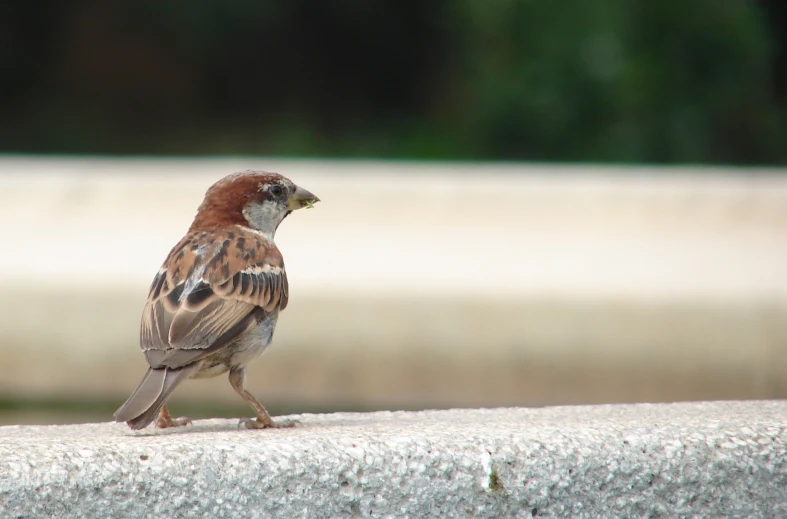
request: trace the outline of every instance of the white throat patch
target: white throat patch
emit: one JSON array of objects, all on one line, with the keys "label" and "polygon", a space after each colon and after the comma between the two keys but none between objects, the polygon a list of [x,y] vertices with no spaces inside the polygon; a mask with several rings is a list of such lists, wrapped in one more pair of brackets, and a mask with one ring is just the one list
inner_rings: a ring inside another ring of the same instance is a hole
[{"label": "white throat patch", "polygon": [[243,209],[243,215],[252,229],[258,232],[262,235],[271,243],[273,242],[276,229],[286,215],[287,211],[286,205],[272,201],[267,200],[262,202],[253,202]]}]

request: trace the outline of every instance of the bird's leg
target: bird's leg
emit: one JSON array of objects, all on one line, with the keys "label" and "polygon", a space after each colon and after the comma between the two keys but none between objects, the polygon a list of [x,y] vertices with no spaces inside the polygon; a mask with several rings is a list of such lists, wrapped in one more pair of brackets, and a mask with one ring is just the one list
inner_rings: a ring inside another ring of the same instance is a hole
[{"label": "bird's leg", "polygon": [[191,425],[192,421],[187,417],[183,416],[183,417],[174,418],[169,414],[168,408],[165,403],[160,410],[158,419],[156,423],[156,428],[165,428],[182,426]]},{"label": "bird's leg", "polygon": [[246,369],[244,368],[232,369],[229,374],[229,381],[233,388],[253,410],[256,415],[256,419],[245,418],[241,418],[239,422],[249,429],[276,428],[294,427],[297,423],[287,420],[274,422],[265,408],[251,393],[244,389],[243,385],[245,380]]}]

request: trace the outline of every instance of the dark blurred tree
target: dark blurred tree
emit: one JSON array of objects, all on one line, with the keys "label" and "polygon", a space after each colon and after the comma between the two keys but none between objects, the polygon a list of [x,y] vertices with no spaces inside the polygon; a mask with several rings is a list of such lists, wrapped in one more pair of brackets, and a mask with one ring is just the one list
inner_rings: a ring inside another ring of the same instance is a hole
[{"label": "dark blurred tree", "polygon": [[613,160],[659,162],[736,162],[785,160],[783,134],[784,112],[776,112],[770,83],[770,42],[757,11],[751,3],[737,0],[716,0],[631,2],[624,0],[565,0],[557,10],[555,4],[536,0],[466,0],[458,11],[464,61],[460,69],[464,91],[460,102],[466,113],[467,143],[476,146],[476,153],[490,157],[573,160]]},{"label": "dark blurred tree", "polygon": [[336,1],[212,0],[47,1],[0,6],[0,109],[0,151],[126,153],[220,153],[583,161],[786,163],[787,112],[784,93],[785,20],[777,19],[782,4],[741,0],[639,0],[567,0],[558,4],[539,0]]}]

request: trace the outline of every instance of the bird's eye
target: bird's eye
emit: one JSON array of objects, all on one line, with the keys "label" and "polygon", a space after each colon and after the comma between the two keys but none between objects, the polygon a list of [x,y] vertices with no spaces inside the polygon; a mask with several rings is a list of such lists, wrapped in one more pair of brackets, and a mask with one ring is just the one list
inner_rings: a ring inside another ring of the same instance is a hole
[{"label": "bird's eye", "polygon": [[275,185],[270,186],[269,188],[269,192],[273,197],[277,197],[281,196],[283,192],[283,188],[279,185],[273,184]]}]

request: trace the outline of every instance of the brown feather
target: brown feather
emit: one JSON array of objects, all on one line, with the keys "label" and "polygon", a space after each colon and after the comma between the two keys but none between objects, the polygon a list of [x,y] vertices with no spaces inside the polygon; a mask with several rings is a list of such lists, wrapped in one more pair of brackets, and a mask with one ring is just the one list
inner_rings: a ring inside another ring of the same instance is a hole
[{"label": "brown feather", "polygon": [[179,349],[192,349],[209,347],[222,335],[237,323],[242,321],[253,310],[254,305],[237,300],[217,298],[196,313],[184,309],[176,313],[169,331],[169,342],[172,348]]},{"label": "brown feather", "polygon": [[255,307],[260,307],[267,313],[286,307],[288,297],[286,274],[281,253],[263,237],[248,229],[236,227],[225,230],[209,232],[197,231],[190,233],[175,246],[151,285],[150,297],[143,311],[140,345],[143,350],[209,348],[214,340],[250,314]]}]

